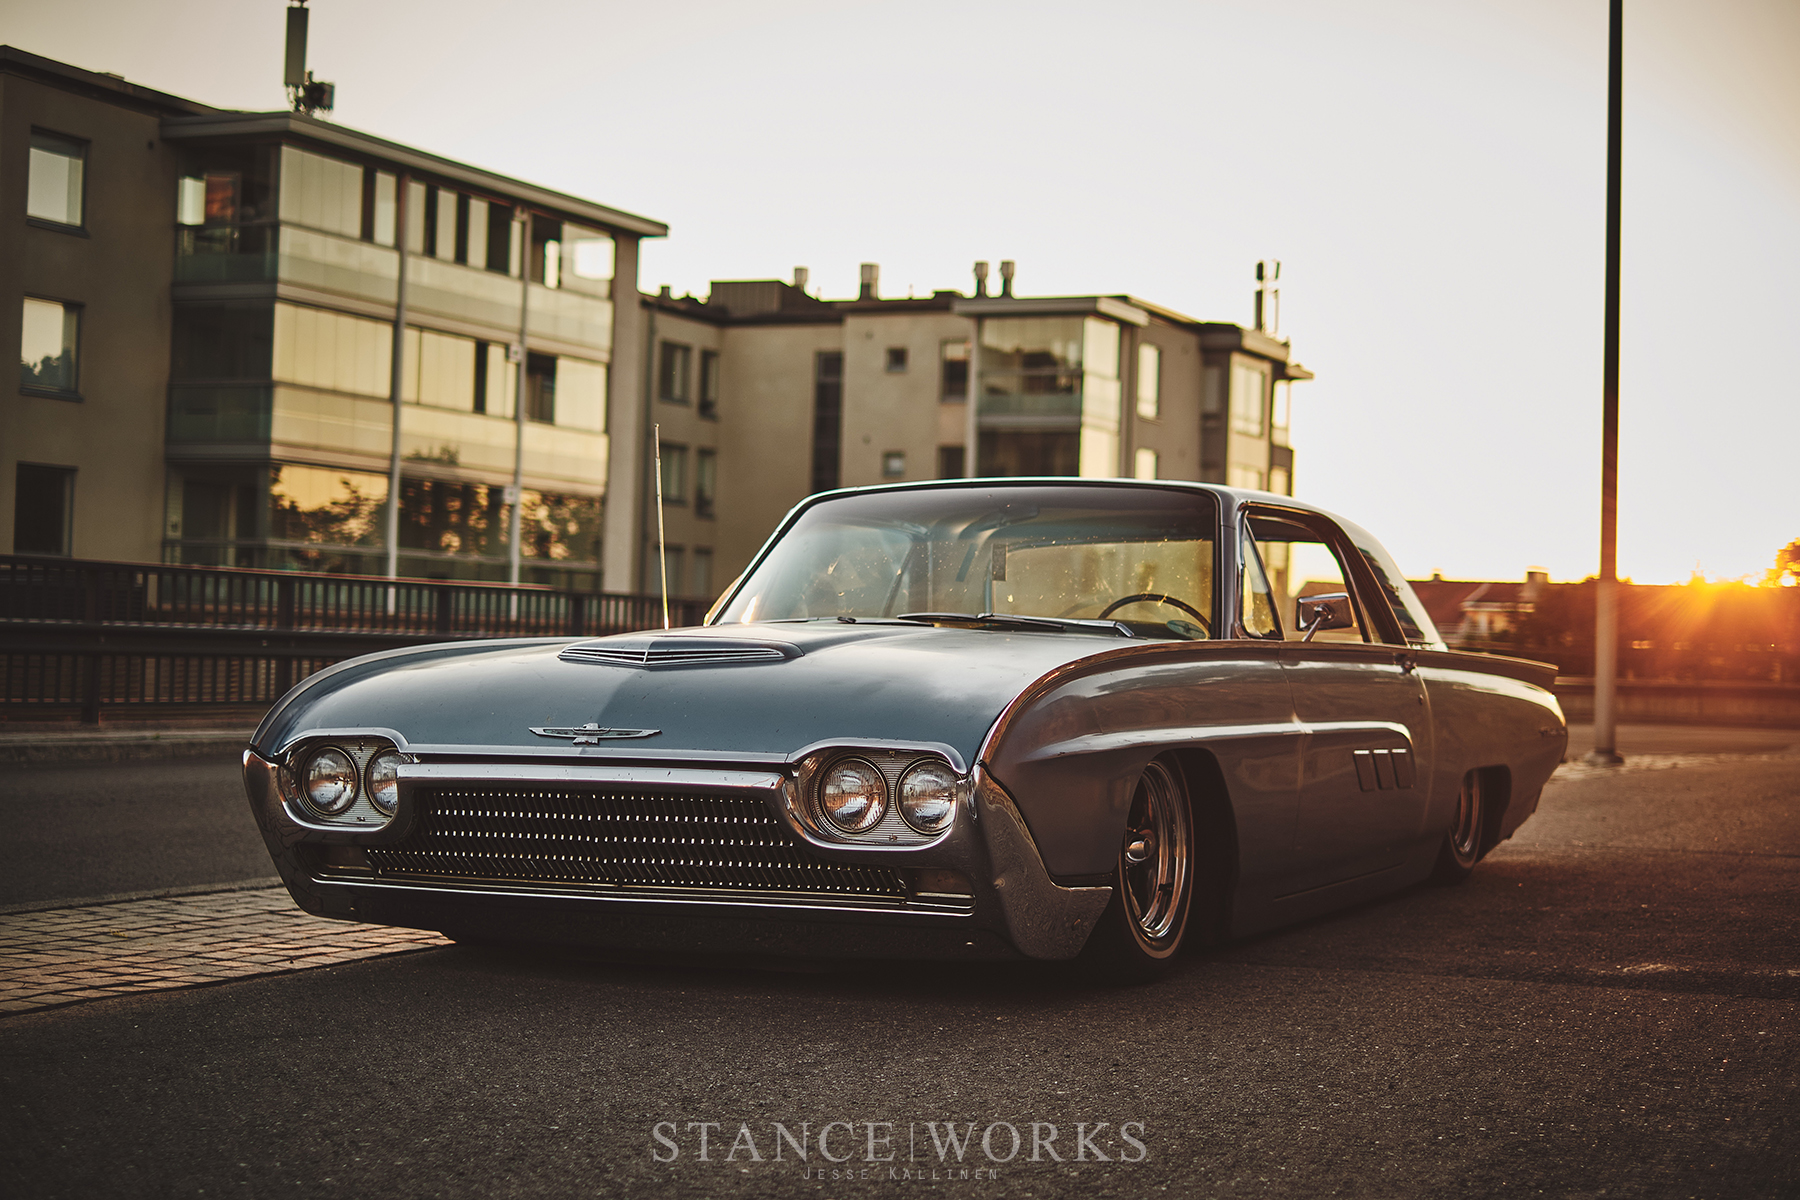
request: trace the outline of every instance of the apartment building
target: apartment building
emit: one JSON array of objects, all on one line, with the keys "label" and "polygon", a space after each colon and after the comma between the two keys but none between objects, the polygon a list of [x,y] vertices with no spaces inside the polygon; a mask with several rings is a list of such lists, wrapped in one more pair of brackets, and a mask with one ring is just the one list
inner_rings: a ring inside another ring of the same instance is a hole
[{"label": "apartment building", "polygon": [[[1289,345],[1265,330],[1195,319],[1131,296],[1027,297],[985,294],[985,264],[979,264],[972,295],[942,289],[925,298],[882,299],[877,266],[867,264],[858,298],[828,301],[808,294],[804,270],[794,280],[715,281],[706,300],[663,294],[641,298],[654,379],[643,397],[647,423],[661,428],[663,527],[672,592],[713,595],[741,570],[785,512],[808,494],[829,488],[972,475],[1055,475],[1203,480],[1292,495],[1295,461],[1289,438],[1291,383],[1313,377],[1292,359]],[[638,574],[648,587],[658,583],[654,494],[640,496]]]},{"label": "apartment building", "polygon": [[[0,210],[21,218],[0,221],[0,336],[17,330],[22,364],[18,397],[0,416],[0,468],[14,485],[0,490],[0,527],[16,552],[446,578],[506,579],[598,587],[615,438],[635,450],[641,431],[608,427],[614,389],[636,395],[641,368],[636,264],[639,239],[667,234],[666,225],[294,113],[225,112],[3,47],[0,54]],[[396,550],[388,555],[388,495],[399,487]],[[625,479],[635,487],[638,455],[623,454]]]}]

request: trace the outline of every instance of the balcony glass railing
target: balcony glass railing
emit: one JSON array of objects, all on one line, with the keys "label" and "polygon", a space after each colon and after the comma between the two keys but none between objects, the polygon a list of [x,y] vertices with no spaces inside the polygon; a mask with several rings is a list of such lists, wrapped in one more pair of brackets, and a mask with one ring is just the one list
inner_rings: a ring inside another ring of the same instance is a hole
[{"label": "balcony glass railing", "polygon": [[176,229],[175,283],[223,283],[271,281],[276,278],[278,228],[273,225],[245,225],[186,226]]},{"label": "balcony glass railing", "polygon": [[266,442],[270,439],[273,387],[265,386],[175,384],[170,389],[167,440],[171,443],[235,443]]},{"label": "balcony glass railing", "polygon": [[[384,305],[395,303],[399,254],[393,248],[291,224],[179,226],[174,280],[178,283],[286,282]],[[520,283],[517,277],[424,256],[409,255],[409,309],[424,317],[439,315],[500,330],[516,330],[519,322]],[[611,300],[579,291],[532,284],[530,291],[530,331],[535,335],[592,349],[602,359],[611,349],[613,307]]]}]

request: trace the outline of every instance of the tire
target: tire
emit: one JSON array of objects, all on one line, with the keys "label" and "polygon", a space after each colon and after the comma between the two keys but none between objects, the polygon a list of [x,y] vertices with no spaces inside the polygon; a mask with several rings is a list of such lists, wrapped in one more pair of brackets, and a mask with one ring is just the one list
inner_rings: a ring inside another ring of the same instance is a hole
[{"label": "tire", "polygon": [[1185,939],[1193,900],[1195,855],[1193,814],[1182,775],[1174,763],[1159,759],[1148,764],[1135,789],[1115,868],[1113,895],[1083,953],[1083,963],[1114,978],[1141,980],[1157,977],[1171,966]]},{"label": "tire", "polygon": [[1480,771],[1470,771],[1463,777],[1451,823],[1444,836],[1433,874],[1433,881],[1447,886],[1461,884],[1469,877],[1481,855],[1487,804],[1484,784]]}]

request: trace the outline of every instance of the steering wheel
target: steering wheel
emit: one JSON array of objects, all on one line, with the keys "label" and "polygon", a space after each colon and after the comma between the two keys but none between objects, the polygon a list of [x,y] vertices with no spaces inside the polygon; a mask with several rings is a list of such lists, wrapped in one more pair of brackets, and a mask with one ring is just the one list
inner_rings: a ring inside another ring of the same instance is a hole
[{"label": "steering wheel", "polygon": [[1151,602],[1172,606],[1194,617],[1204,630],[1209,624],[1206,617],[1185,602],[1165,594],[1139,593],[1119,598],[1106,606],[1099,615],[1099,619],[1106,619],[1119,609],[1134,603],[1143,602]]}]

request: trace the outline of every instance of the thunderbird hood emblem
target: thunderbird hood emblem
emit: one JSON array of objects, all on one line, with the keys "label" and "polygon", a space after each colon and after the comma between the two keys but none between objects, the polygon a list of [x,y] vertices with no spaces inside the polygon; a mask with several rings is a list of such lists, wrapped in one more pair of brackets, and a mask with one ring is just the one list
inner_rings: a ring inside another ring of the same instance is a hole
[{"label": "thunderbird hood emblem", "polygon": [[644,738],[658,735],[662,731],[655,729],[634,729],[601,727],[592,721],[579,727],[530,727],[532,732],[543,737],[569,739],[576,745],[595,744],[603,740]]}]

